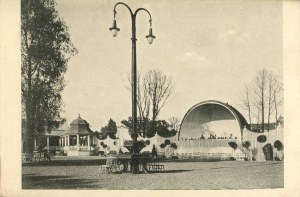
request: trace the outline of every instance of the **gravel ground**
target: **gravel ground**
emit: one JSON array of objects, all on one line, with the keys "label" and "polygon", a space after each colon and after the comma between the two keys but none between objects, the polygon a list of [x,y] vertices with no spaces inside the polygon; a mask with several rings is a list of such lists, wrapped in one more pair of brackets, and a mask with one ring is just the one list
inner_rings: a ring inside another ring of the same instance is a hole
[{"label": "gravel ground", "polygon": [[116,174],[106,174],[100,170],[99,165],[66,165],[62,166],[56,165],[48,165],[22,166],[22,185],[23,189],[106,189],[110,190],[141,189],[149,190],[158,189],[164,190],[173,189],[179,189],[184,190],[188,189],[201,190],[241,189],[268,188],[283,188],[284,184],[284,166],[283,162],[257,162],[235,161],[224,161],[220,162],[170,162],[164,163],[166,171],[161,173],[143,174],[134,175],[130,173]]}]

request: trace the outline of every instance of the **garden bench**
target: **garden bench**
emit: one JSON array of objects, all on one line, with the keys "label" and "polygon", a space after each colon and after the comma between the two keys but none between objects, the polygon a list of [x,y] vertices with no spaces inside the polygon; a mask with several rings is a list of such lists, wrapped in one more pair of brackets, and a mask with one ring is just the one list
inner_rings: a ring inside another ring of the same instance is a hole
[{"label": "garden bench", "polygon": [[164,170],[164,165],[157,163],[149,163],[148,166],[148,171],[151,171],[149,172],[154,171],[155,172],[160,171],[164,171],[165,169]]},{"label": "garden bench", "polygon": [[101,171],[104,171],[108,173],[113,173],[120,172],[124,169],[124,165],[117,161],[117,158],[111,157],[106,160],[106,165],[101,165],[100,167]]}]

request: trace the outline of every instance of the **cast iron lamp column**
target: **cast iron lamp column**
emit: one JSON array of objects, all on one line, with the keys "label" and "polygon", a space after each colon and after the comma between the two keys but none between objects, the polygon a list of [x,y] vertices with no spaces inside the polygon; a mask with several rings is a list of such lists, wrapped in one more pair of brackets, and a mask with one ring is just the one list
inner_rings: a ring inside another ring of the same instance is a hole
[{"label": "cast iron lamp column", "polygon": [[113,36],[116,37],[117,33],[121,30],[117,27],[116,20],[116,7],[119,5],[123,5],[128,8],[129,11],[131,16],[132,26],[132,62],[131,75],[132,97],[132,132],[131,136],[133,141],[132,153],[132,173],[137,173],[139,168],[139,164],[137,160],[135,159],[138,155],[140,150],[137,141],[138,134],[137,129],[137,75],[136,54],[136,17],[138,12],[141,11],[145,11],[149,14],[150,18],[149,23],[150,21],[150,26],[149,33],[146,37],[150,45],[154,41],[152,40],[156,37],[152,34],[152,20],[151,15],[149,11],[143,8],[139,8],[133,13],[130,7],[126,4],[122,2],[119,2],[115,4],[113,12],[114,12],[114,16],[113,25],[109,30],[112,31]]}]

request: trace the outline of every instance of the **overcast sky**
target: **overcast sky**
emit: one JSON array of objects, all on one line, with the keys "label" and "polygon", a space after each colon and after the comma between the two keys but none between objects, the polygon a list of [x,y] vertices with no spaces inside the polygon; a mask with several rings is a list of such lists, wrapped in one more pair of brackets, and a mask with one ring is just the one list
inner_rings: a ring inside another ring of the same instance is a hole
[{"label": "overcast sky", "polygon": [[[159,117],[161,119],[167,119],[173,115],[182,119],[189,108],[201,101],[213,99],[230,104],[240,110],[247,119],[247,115],[240,107],[240,97],[244,83],[249,83],[260,69],[266,68],[282,78],[282,6],[280,1],[241,1],[237,0],[229,1],[166,0],[162,1],[124,1],[134,10],[140,7],[148,9],[153,17],[153,33],[157,37],[150,46],[145,37],[148,33],[149,25],[149,16],[144,12],[139,12],[137,19],[137,64],[138,72],[144,73],[151,69],[159,69],[164,73],[172,77],[175,87],[170,102],[163,108]],[[91,127],[98,130],[108,122],[109,118],[114,119],[117,123],[131,115],[131,94],[125,86],[128,85],[128,76],[131,71],[131,20],[128,10],[123,6],[117,6],[117,24],[121,30],[115,38],[107,28],[112,27],[114,5],[118,1],[104,0],[57,0],[57,8],[60,15],[69,27],[69,31],[72,40],[80,53],[70,59],[66,75],[67,85],[63,93],[63,99],[65,106],[65,116],[69,122],[76,118],[79,114],[90,123]]]}]

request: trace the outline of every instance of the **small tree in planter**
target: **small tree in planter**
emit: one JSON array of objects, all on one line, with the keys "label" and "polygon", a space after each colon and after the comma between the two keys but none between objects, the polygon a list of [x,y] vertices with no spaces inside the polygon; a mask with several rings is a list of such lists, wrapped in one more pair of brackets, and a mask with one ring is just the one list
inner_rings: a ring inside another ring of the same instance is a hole
[{"label": "small tree in planter", "polygon": [[279,151],[281,151],[283,147],[283,145],[281,141],[277,140],[274,142],[274,147]]},{"label": "small tree in planter", "polygon": [[[283,145],[281,141],[277,140],[274,142],[274,147],[278,150],[276,151],[280,151],[280,153],[282,153],[281,150],[282,152],[283,146]],[[279,160],[283,159],[277,156],[276,157],[275,159]]]},{"label": "small tree in planter", "polygon": [[160,148],[164,149],[166,146],[166,144],[165,143],[161,143],[160,146]]},{"label": "small tree in planter", "polygon": [[170,145],[173,149],[177,149],[177,144],[175,143],[171,143]]},{"label": "small tree in planter", "polygon": [[166,139],[164,143],[166,144],[164,145],[170,145],[171,141],[168,139]]},{"label": "small tree in planter", "polygon": [[96,156],[100,155],[99,154],[100,147],[95,144],[92,145],[93,149],[92,154]]},{"label": "small tree in planter", "polygon": [[242,147],[243,147],[247,150],[248,154],[247,152],[248,157],[246,158],[248,161],[248,158],[251,162],[252,160],[252,156],[253,158],[252,154],[253,154],[251,150],[249,148],[251,145],[250,141],[245,141],[243,142],[242,143]]},{"label": "small tree in planter", "polygon": [[228,143],[229,145],[233,150],[232,154],[234,158],[234,152],[237,148],[238,147],[236,142],[232,141]]},{"label": "small tree in planter", "polygon": [[201,139],[205,139],[204,135],[202,134],[200,138]]},{"label": "small tree in planter", "polygon": [[251,149],[252,153],[252,159],[255,160],[256,160],[257,155],[258,153],[258,149],[257,148],[253,148]]},{"label": "small tree in planter", "polygon": [[146,145],[150,145],[150,141],[148,140],[146,140],[145,143]]},{"label": "small tree in planter", "polygon": [[249,151],[249,148],[251,145],[250,141],[244,141],[242,144],[243,147]]},{"label": "small tree in planter", "polygon": [[157,158],[157,150],[154,144],[152,150],[151,154],[152,158]]}]

